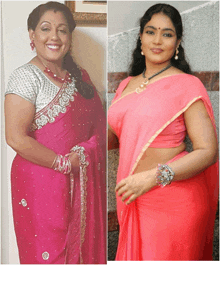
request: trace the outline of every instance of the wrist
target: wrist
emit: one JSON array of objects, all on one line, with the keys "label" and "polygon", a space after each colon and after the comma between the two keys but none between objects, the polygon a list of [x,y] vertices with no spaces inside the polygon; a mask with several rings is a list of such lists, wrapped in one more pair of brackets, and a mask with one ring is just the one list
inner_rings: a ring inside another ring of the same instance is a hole
[{"label": "wrist", "polygon": [[51,168],[55,170],[56,171],[58,171],[63,174],[69,174],[71,171],[71,163],[69,158],[69,154],[68,154],[64,156],[60,155],[57,155],[56,158],[55,158]]},{"label": "wrist", "polygon": [[157,169],[155,168],[150,170],[151,172],[151,188],[155,187],[156,185],[157,187],[156,174]]},{"label": "wrist", "polygon": [[148,189],[150,185],[150,189],[151,189],[157,185],[156,179],[155,175],[156,177],[156,168],[155,168],[144,172],[144,177],[146,180],[147,185]]}]

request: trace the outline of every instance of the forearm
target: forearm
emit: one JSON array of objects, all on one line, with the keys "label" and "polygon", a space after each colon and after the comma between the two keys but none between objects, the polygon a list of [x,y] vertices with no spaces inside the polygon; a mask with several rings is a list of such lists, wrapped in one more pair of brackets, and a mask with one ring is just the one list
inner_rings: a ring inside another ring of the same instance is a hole
[{"label": "forearm", "polygon": [[21,156],[25,159],[35,164],[37,164],[46,167],[51,168],[53,162],[56,156],[56,153],[50,149],[41,144],[31,137],[27,136],[23,136],[16,139],[12,139],[8,140],[8,144]]},{"label": "forearm", "polygon": [[200,173],[210,166],[216,162],[217,158],[217,153],[213,153],[205,150],[206,149],[198,149],[171,163],[169,165],[174,172],[175,173],[174,180],[174,181],[187,179],[192,177]]},{"label": "forearm", "polygon": [[[215,153],[205,149],[197,149],[181,158],[175,161],[168,164],[168,166],[172,169],[175,174],[173,180],[173,181],[184,180],[192,177],[200,173],[210,166],[211,165],[215,163],[217,159],[217,152]],[[157,168],[155,167],[156,168],[150,170],[150,174],[152,178],[154,174],[155,179],[152,179],[152,186],[157,186],[155,178],[156,179],[155,175],[156,175]],[[164,163],[159,163],[162,164],[166,164]]]}]

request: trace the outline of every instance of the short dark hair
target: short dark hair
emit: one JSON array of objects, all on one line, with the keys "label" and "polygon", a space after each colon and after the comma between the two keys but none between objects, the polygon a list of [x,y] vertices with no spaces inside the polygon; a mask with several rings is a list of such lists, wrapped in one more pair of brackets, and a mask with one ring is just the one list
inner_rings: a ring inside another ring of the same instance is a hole
[{"label": "short dark hair", "polygon": [[45,12],[49,11],[53,10],[51,11],[58,12],[56,11],[62,12],[67,22],[70,33],[71,31],[72,33],[76,26],[75,20],[74,22],[73,16],[71,12],[67,6],[63,4],[58,2],[51,1],[44,4],[42,4],[36,7],[30,14],[27,21],[28,30],[30,29],[35,30],[37,25],[38,25],[40,19],[43,15]]}]

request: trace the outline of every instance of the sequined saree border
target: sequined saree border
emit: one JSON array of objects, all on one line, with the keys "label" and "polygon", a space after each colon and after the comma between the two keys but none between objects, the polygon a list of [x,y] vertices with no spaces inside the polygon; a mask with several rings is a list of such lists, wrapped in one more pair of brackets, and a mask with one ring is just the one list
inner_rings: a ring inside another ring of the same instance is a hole
[{"label": "sequined saree border", "polygon": [[133,174],[134,171],[142,157],[144,153],[145,153],[149,146],[155,139],[166,127],[183,113],[197,100],[202,98],[202,96],[198,96],[190,101],[184,108],[177,113],[168,121],[155,133],[145,145],[142,149],[135,162],[129,174],[129,176]]},{"label": "sequined saree border", "polygon": [[66,111],[66,107],[69,105],[70,101],[74,101],[74,96],[73,96],[77,90],[75,86],[75,80],[73,79],[71,83],[65,82],[63,84],[51,102],[49,103],[42,109],[35,114],[33,121],[31,125],[30,130],[33,131],[40,129],[47,124],[55,121],[55,117],[59,116],[60,113],[65,113]]},{"label": "sequined saree border", "polygon": [[[70,150],[77,153],[79,157],[80,167],[80,187],[81,201],[80,208],[81,206],[80,221],[80,264],[83,264],[82,246],[85,240],[86,218],[87,208],[87,179],[88,181],[87,172],[87,167],[89,163],[90,162],[86,161],[86,157],[88,157],[85,152],[85,148],[81,146],[77,145]],[[73,179],[73,175],[71,175],[71,179]],[[72,182],[71,187],[73,187],[73,183]],[[73,191],[71,191],[72,195]]]}]

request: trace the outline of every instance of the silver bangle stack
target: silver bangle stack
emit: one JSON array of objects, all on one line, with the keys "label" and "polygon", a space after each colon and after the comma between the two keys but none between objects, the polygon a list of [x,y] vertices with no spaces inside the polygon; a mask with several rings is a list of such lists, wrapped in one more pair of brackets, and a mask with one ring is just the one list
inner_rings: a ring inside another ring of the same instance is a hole
[{"label": "silver bangle stack", "polygon": [[63,174],[69,174],[71,171],[71,162],[69,158],[69,154],[68,154],[64,156],[60,155],[57,155],[53,162],[52,166],[50,167],[56,171],[58,171]]},{"label": "silver bangle stack", "polygon": [[170,184],[171,183],[173,179],[175,174],[171,168],[168,165],[164,164],[158,164],[156,174],[156,181],[159,186],[163,187]]}]

